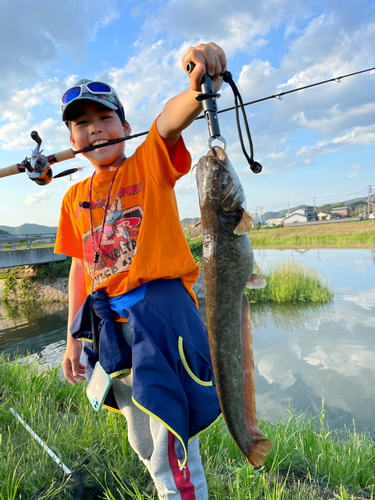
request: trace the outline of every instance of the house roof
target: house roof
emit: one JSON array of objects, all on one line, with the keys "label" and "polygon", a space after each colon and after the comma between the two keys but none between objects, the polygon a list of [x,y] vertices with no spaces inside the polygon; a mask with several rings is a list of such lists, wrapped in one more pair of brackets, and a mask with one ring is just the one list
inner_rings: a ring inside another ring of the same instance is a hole
[{"label": "house roof", "polygon": [[343,210],[347,210],[350,208],[346,206],[341,206],[343,207],[335,207],[331,209],[331,212]]}]

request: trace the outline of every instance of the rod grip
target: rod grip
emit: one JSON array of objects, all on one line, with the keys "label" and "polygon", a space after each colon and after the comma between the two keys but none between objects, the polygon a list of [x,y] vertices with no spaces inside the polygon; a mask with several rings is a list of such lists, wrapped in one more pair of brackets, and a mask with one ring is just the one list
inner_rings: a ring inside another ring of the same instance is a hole
[{"label": "rod grip", "polygon": [[9,176],[21,173],[22,171],[23,173],[25,169],[22,164],[16,164],[0,169],[0,178]]},{"label": "rod grip", "polygon": [[63,151],[56,153],[47,157],[50,164],[56,163],[59,162],[66,160],[75,158],[75,154],[73,150],[73,149],[70,148]]}]

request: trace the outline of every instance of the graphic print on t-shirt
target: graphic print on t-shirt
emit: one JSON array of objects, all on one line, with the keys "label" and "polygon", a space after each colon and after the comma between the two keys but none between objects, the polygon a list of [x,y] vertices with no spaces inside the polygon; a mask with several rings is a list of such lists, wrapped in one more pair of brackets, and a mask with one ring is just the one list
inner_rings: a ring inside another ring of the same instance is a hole
[{"label": "graphic print on t-shirt", "polygon": [[[135,255],[138,251],[137,241],[143,215],[143,208],[139,205],[123,210],[114,210],[107,216],[103,232],[100,253],[99,261],[96,265],[94,284],[96,286],[114,274],[128,271]],[[92,243],[91,231],[90,230],[83,233],[83,246],[84,260],[87,272],[93,280],[94,277],[94,251]],[[95,249],[98,249],[100,240],[102,223],[101,223],[93,228]]]}]

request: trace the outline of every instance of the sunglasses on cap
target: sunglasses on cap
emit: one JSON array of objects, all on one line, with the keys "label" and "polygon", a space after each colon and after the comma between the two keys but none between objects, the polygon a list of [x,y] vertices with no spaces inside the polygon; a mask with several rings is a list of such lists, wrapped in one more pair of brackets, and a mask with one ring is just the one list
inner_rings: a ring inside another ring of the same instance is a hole
[{"label": "sunglasses on cap", "polygon": [[70,108],[72,102],[81,99],[88,99],[100,102],[107,107],[116,111],[123,123],[125,120],[125,114],[123,106],[115,90],[109,85],[103,82],[85,80],[81,80],[72,87],[66,91],[62,97],[61,104],[62,116],[63,122],[68,119],[68,112],[67,108]]},{"label": "sunglasses on cap", "polygon": [[93,81],[95,82],[84,83],[84,84],[77,85],[67,90],[63,96],[62,99],[63,104],[67,104],[76,99],[82,96],[83,93],[88,92],[92,94],[114,94],[118,98],[116,93],[114,89],[106,83]]}]

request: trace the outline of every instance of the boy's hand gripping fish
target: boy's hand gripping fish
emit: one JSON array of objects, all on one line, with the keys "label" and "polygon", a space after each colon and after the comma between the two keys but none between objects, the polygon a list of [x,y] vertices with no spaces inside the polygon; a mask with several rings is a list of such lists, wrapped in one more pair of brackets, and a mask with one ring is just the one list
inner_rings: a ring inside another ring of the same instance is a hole
[{"label": "boy's hand gripping fish", "polygon": [[211,151],[199,160],[196,173],[201,215],[201,222],[193,229],[191,237],[194,238],[203,233],[203,269],[206,299],[207,324],[211,354],[221,409],[228,428],[233,438],[242,452],[253,466],[263,465],[267,454],[272,450],[272,441],[264,438],[257,424],[255,398],[254,367],[249,303],[244,293],[245,287],[254,288],[263,288],[267,282],[258,275],[253,274],[254,258],[247,232],[251,229],[253,220],[243,207],[245,196],[241,183],[223,148],[215,147],[215,156]]}]

